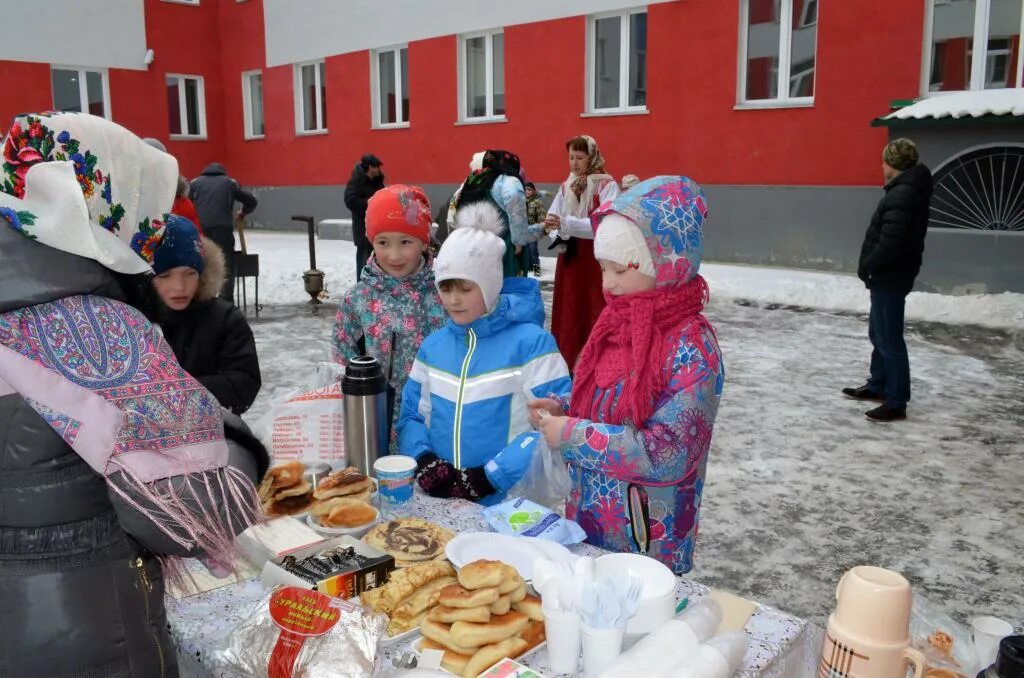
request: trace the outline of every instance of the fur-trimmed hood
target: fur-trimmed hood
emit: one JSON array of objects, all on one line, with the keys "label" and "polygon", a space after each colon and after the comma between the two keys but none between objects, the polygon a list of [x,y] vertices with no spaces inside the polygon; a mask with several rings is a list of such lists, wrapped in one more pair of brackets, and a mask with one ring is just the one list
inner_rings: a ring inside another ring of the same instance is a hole
[{"label": "fur-trimmed hood", "polygon": [[226,265],[224,253],[218,245],[204,235],[201,239],[203,250],[203,270],[201,274],[195,300],[201,302],[212,300],[220,294],[226,279]]}]

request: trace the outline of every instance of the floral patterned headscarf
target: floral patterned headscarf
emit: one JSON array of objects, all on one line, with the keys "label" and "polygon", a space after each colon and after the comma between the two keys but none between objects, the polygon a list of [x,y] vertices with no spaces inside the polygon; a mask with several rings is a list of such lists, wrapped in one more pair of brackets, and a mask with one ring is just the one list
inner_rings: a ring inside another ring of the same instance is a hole
[{"label": "floral patterned headscarf", "polygon": [[583,175],[575,177],[572,182],[571,188],[578,199],[586,189],[587,183],[587,179],[590,175],[606,173],[605,162],[600,150],[595,139],[587,135],[581,135],[579,136],[587,142],[588,165]]},{"label": "floral patterned headscarf", "polygon": [[0,221],[47,246],[88,258],[120,273],[146,273],[175,195],[178,173],[176,159],[152,147],[126,129],[104,118],[82,113],[43,113],[18,115],[3,141],[0,168]]}]

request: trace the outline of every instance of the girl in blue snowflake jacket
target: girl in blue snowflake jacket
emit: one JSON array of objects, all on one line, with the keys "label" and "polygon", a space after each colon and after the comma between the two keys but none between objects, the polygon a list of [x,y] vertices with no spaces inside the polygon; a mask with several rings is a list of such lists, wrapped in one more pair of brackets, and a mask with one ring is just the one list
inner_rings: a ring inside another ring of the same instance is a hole
[{"label": "girl in blue snowflake jacket", "polygon": [[698,272],[702,249],[702,227],[708,211],[700,186],[685,177],[656,177],[639,184],[600,208],[593,218],[596,227],[595,254],[601,265],[606,303],[576,366],[572,394],[568,400],[544,399],[530,403],[532,420],[553,448],[560,448],[574,482],[565,514],[580,523],[592,544],[615,551],[644,553],[660,560],[678,574],[691,570],[707,457],[724,380],[722,357],[713,328],[701,313],[709,290]]}]

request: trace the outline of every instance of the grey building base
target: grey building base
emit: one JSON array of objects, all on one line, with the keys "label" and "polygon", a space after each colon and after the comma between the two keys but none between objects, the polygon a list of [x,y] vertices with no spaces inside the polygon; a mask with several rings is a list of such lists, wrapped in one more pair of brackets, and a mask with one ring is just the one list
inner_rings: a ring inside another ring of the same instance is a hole
[{"label": "grey building base", "polygon": [[[704,185],[712,215],[705,231],[705,259],[709,261],[769,265],[855,273],[863,238],[870,218],[883,191],[879,187],[775,186]],[[916,286],[917,290],[951,293],[975,293],[1024,292],[1024,233],[986,232],[932,228],[927,237],[924,264]],[[302,230],[305,225],[291,221],[291,214],[313,215],[317,221],[350,217],[343,203],[344,186],[253,187],[260,204],[252,218],[255,229]],[[458,186],[454,184],[436,184],[423,186],[431,202],[434,214]],[[554,193],[558,185],[544,184],[537,187]],[[343,228],[340,235],[351,237]]]}]

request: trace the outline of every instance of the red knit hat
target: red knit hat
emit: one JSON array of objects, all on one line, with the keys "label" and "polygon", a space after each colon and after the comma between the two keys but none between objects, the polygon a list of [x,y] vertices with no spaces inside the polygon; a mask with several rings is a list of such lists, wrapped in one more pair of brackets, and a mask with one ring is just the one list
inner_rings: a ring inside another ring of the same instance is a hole
[{"label": "red knit hat", "polygon": [[376,192],[369,200],[366,215],[366,236],[372,242],[377,234],[385,232],[398,232],[410,235],[425,243],[430,242],[431,210],[429,201],[420,187],[396,184],[384,188]]}]

